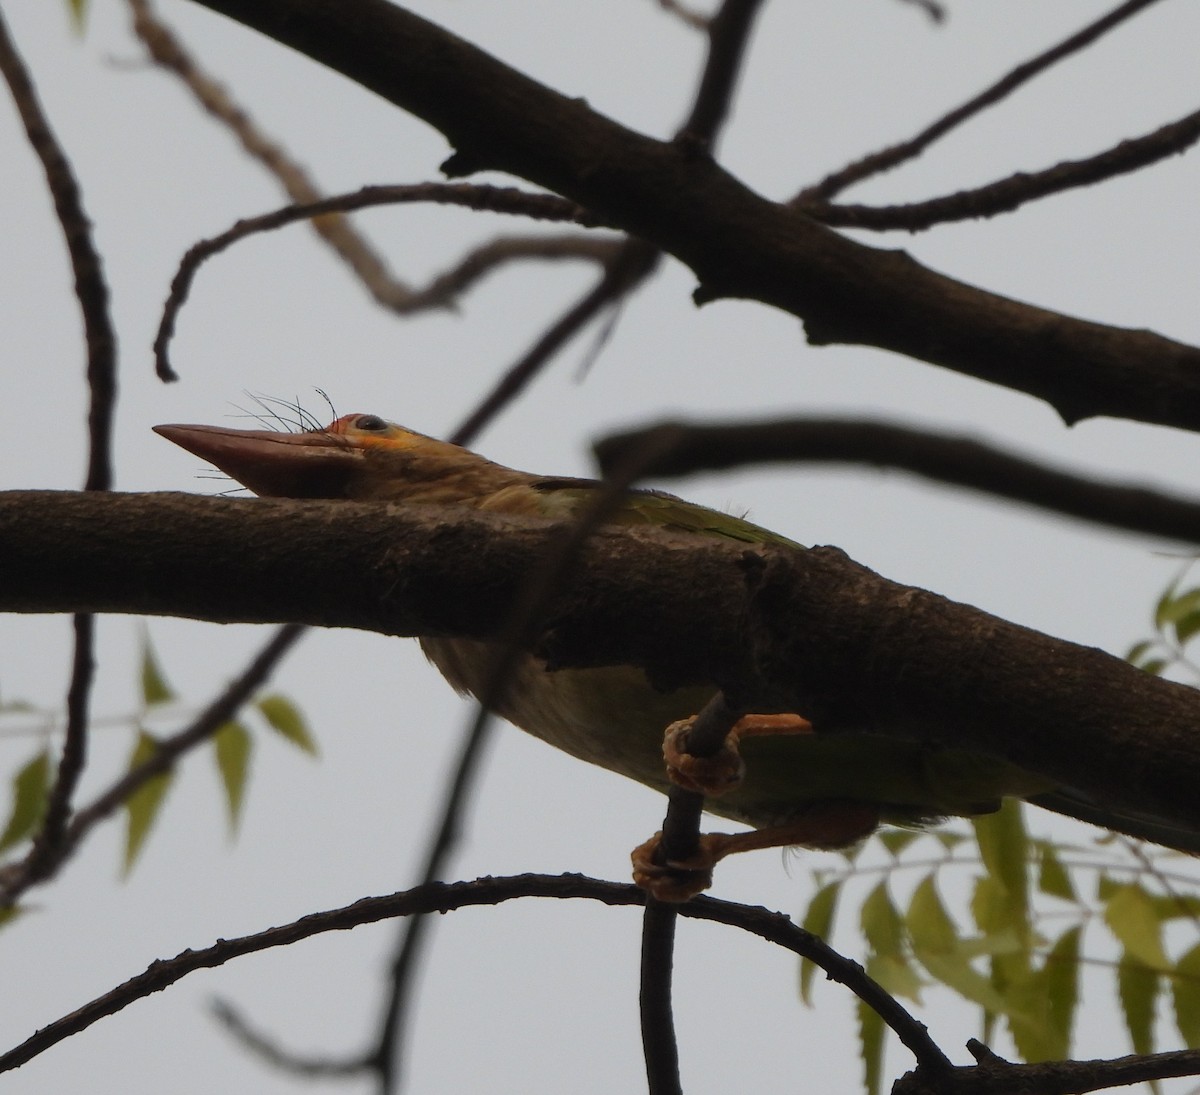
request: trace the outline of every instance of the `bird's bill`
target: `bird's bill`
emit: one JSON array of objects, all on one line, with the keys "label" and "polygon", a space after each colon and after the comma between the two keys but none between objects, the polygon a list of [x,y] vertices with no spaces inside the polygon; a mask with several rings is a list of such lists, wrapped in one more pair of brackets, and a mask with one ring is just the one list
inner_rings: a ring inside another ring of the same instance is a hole
[{"label": "bird's bill", "polygon": [[343,498],[349,495],[350,484],[360,467],[363,452],[339,435],[323,430],[298,433],[232,429],[207,425],[167,424],[153,427],[157,433],[213,465],[256,494],[267,497],[312,498]]}]

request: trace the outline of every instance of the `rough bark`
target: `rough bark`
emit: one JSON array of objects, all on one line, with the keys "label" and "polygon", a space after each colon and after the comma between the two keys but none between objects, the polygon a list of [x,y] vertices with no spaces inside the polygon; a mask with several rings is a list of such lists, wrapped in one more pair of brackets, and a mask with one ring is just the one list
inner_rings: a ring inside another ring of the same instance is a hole
[{"label": "rough bark", "polygon": [[[527,644],[558,666],[637,664],[664,686],[700,680],[788,697],[826,733],[862,729],[978,748],[1078,787],[1108,806],[1142,810],[1200,830],[1200,692],[1146,675],[1110,655],[1040,634],[924,591],[887,581],[830,547],[795,552],[646,529],[604,528],[589,541],[566,583],[549,594]],[[173,615],[220,622],[296,622],[367,629],[389,634],[496,635],[561,541],[561,529],[542,522],[449,508],[363,503],[217,499],[179,494],[97,495],[67,492],[0,493],[0,612],[93,611]]]}]

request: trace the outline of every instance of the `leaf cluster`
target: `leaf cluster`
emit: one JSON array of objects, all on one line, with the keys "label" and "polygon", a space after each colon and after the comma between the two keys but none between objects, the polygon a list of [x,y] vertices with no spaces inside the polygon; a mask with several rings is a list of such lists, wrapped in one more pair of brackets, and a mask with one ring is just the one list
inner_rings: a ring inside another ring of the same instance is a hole
[{"label": "leaf cluster", "polygon": [[[1178,869],[1178,858],[1124,838],[1104,837],[1077,847],[1034,837],[1026,829],[1023,804],[1009,800],[998,813],[974,819],[969,830],[884,832],[846,856],[846,867],[823,875],[804,915],[804,927],[827,939],[835,928],[839,903],[849,886],[875,879],[858,907],[858,927],[866,942],[866,971],[892,994],[920,1003],[923,989],[940,984],[979,1009],[981,1039],[988,1044],[1003,1026],[1022,1060],[1033,1062],[1068,1059],[1079,1010],[1083,968],[1091,966],[1110,971],[1132,1048],[1143,1055],[1157,1050],[1159,1004],[1169,999],[1178,1036],[1189,1048],[1200,1044],[1200,878]],[[859,1004],[858,1025],[867,1090],[874,1095],[882,1089],[887,1029],[877,1014]],[[801,998],[812,1003],[814,966],[805,961],[800,976]],[[1168,949],[1167,925],[1179,926],[1171,935]]]},{"label": "leaf cluster", "polygon": [[[236,832],[245,802],[254,743],[252,727],[256,723],[306,753],[316,756],[317,744],[301,712],[289,698],[276,692],[257,696],[246,709],[252,718],[228,720],[209,738],[209,749],[221,784],[230,830]],[[0,853],[9,852],[35,837],[44,817],[54,779],[53,711],[38,711],[25,701],[0,704],[0,714],[40,715],[44,726],[42,746],[10,777],[10,807],[0,833]],[[163,736],[149,728],[181,712],[180,698],[165,674],[147,632],[143,634],[139,662],[139,709],[123,721],[133,736],[123,776],[128,776],[151,764],[162,749]],[[146,777],[124,800],[125,833],[123,870],[131,870],[160,815],[177,773],[174,763],[163,771]]]}]

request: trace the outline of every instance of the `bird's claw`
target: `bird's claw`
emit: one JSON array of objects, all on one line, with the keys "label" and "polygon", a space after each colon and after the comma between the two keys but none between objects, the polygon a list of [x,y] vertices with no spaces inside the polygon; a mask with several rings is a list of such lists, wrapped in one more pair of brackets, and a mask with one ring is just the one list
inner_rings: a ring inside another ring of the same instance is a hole
[{"label": "bird's claw", "polygon": [[633,850],[631,857],[634,883],[661,902],[676,904],[686,902],[709,888],[713,881],[713,869],[720,856],[715,854],[707,836],[701,835],[697,852],[685,859],[660,862],[662,835],[661,831]]},{"label": "bird's claw", "polygon": [[717,753],[705,757],[695,756],[688,751],[687,734],[696,720],[695,716],[672,723],[664,734],[663,754],[668,776],[675,784],[687,790],[710,796],[720,795],[737,786],[745,775],[745,765],[738,748],[739,740],[743,737],[811,733],[814,729],[809,721],[797,715],[785,714],[750,714],[742,716],[731,729]]},{"label": "bird's claw", "polygon": [[706,795],[720,795],[739,784],[744,776],[745,766],[736,746],[736,738],[731,731],[716,754],[704,757],[692,755],[687,750],[687,735],[695,721],[696,715],[671,724],[666,730],[663,745],[663,754],[668,776],[673,783],[687,790]]}]

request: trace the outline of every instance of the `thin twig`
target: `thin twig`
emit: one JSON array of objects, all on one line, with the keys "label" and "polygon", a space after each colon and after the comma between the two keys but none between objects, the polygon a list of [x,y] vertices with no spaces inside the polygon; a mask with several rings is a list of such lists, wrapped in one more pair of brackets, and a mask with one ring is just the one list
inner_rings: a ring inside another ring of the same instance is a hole
[{"label": "thin twig", "polygon": [[[301,165],[292,159],[283,147],[264,133],[245,108],[234,100],[228,89],[206,72],[173,32],[156,14],[148,0],[129,0],[135,32],[155,62],[178,77],[205,110],[231,132],[245,151],[273,175],[294,203],[310,203],[324,197]],[[311,220],[312,228],[340,257],[379,303],[388,308],[407,295],[409,289],[390,272],[384,259],[346,217],[337,212]]]},{"label": "thin twig", "polygon": [[344,1078],[358,1075],[369,1066],[359,1058],[348,1059],[299,1054],[283,1048],[274,1040],[252,1027],[234,1007],[226,1001],[217,998],[211,1005],[214,1016],[232,1036],[242,1043],[245,1048],[273,1067],[307,1079],[330,1078]]},{"label": "thin twig", "polygon": [[685,6],[677,0],[657,0],[658,5],[665,11],[679,18],[685,25],[697,30],[705,30],[710,20],[706,16]]},{"label": "thin twig", "polygon": [[1020,172],[983,186],[923,201],[891,206],[843,205],[817,202],[804,206],[804,213],[830,226],[891,230],[920,231],[939,224],[985,217],[1013,211],[1025,203],[1070,189],[1093,185],[1139,169],[1186,150],[1200,138],[1200,110],[1142,136],[1125,140],[1095,155],[1080,160],[1066,161],[1036,172]]},{"label": "thin twig", "polygon": [[[42,109],[31,77],[0,14],[0,70],[8,85],[31,146],[42,165],[68,252],[84,327],[87,354],[86,375],[90,398],[88,416],[89,447],[85,491],[110,490],[113,478],[111,456],[112,426],[116,395],[116,338],[109,312],[109,296],[100,255],[95,247],[80,190],[69,162]],[[74,645],[71,676],[67,694],[67,717],[64,742],[43,823],[21,868],[33,879],[45,878],[60,855],[72,809],[71,802],[86,762],[88,708],[94,672],[94,621],[90,615],[78,614],[74,616]]]},{"label": "thin twig", "polygon": [[708,23],[709,51],[691,113],[676,139],[695,142],[705,148],[710,148],[727,118],[737,81],[742,68],[751,31],[762,0],[725,0],[718,12]]},{"label": "thin twig", "polygon": [[642,925],[639,994],[639,1020],[649,1095],[682,1095],[678,1046],[675,1030],[672,995],[674,946],[678,913],[678,905],[661,902],[647,896]]},{"label": "thin twig", "polygon": [[638,239],[629,239],[610,261],[595,286],[566,311],[504,375],[493,389],[449,438],[454,444],[467,445],[506,406],[518,396],[556,352],[603,310],[624,298],[656,268],[660,255],[658,250]]},{"label": "thin twig", "polygon": [[637,446],[645,433],[669,425],[679,430],[679,443],[646,473],[652,476],[682,476],[697,472],[766,463],[850,463],[903,469],[933,480],[1032,505],[1052,512],[1136,532],[1200,544],[1200,499],[1181,497],[1138,485],[1098,480],[1048,466],[975,439],[869,420],[830,418],[798,418],[736,424],[661,423],[602,438],[593,447],[601,470],[618,462],[628,448]]},{"label": "thin twig", "polygon": [[[658,901],[648,894],[644,913],[641,952],[639,1001],[641,1032],[650,1095],[677,1095],[681,1090],[677,1041],[675,1036],[671,995],[675,925],[680,905]],[[704,795],[675,786],[671,788],[656,857],[662,862],[688,859],[697,852]],[[702,757],[712,756],[723,745],[739,714],[730,707],[723,692],[718,692],[700,713],[689,730],[684,746],[689,754]],[[662,446],[668,454],[673,445]]]},{"label": "thin twig", "polygon": [[[296,921],[238,938],[224,939],[206,948],[184,950],[174,958],[155,961],[143,972],[65,1016],[42,1027],[26,1041],[0,1057],[0,1072],[16,1068],[95,1022],[173,984],[196,970],[216,968],[238,957],[300,942],[327,932],[346,930],[396,917],[450,911],[466,907],[491,906],[522,897],[595,900],[610,905],[642,906],[644,895],[636,886],[596,880],[579,875],[551,876],[528,874],[447,884],[436,883],[387,896],[364,898],[341,908],[310,914]],[[738,928],[805,957],[876,1010],[922,1065],[939,1070],[945,1058],[924,1027],[856,964],[780,913],[700,896],[680,907],[679,915]],[[1183,1058],[1191,1065],[1187,1072],[1200,1070],[1200,1051],[1159,1057],[1175,1057],[1175,1075],[1184,1074]]]},{"label": "thin twig", "polygon": [[[576,520],[564,528],[562,536],[520,598],[508,622],[508,633],[499,637],[494,645],[497,652],[474,716],[463,741],[443,803],[442,815],[428,847],[421,883],[434,883],[439,877],[460,837],[462,816],[491,724],[490,708],[508,683],[523,649],[528,630],[565,577],[594,530],[606,521],[647,465],[674,442],[672,429],[648,434],[640,448],[629,451]],[[379,1075],[381,1092],[392,1092],[400,1069],[404,1018],[409,1012],[408,1001],[425,936],[425,916],[419,915],[408,921],[391,967],[391,988],[375,1048],[363,1059]]]},{"label": "thin twig", "polygon": [[420,183],[404,185],[367,186],[351,193],[333,196],[309,203],[289,205],[265,214],[240,220],[222,234],[196,243],[186,252],[173,279],[154,343],[157,374],[166,382],[179,379],[169,363],[167,350],[173,334],[178,312],[186,300],[198,269],[203,262],[240,240],[256,233],[272,230],[333,212],[344,212],[386,204],[428,202],[461,206],[481,211],[497,212],[545,220],[564,221],[592,226],[599,223],[576,204],[549,194],[534,193],[515,188],[461,183]]},{"label": "thin twig", "polygon": [[806,210],[823,204],[851,185],[882,173],[918,156],[935,141],[983,110],[1001,101],[1019,87],[1067,56],[1084,48],[1124,21],[1153,4],[1157,0],[1128,0],[1112,11],[1044,52],[1019,65],[985,90],[936,121],[911,139],[871,154],[843,168],[804,190],[793,199],[794,204]]}]

